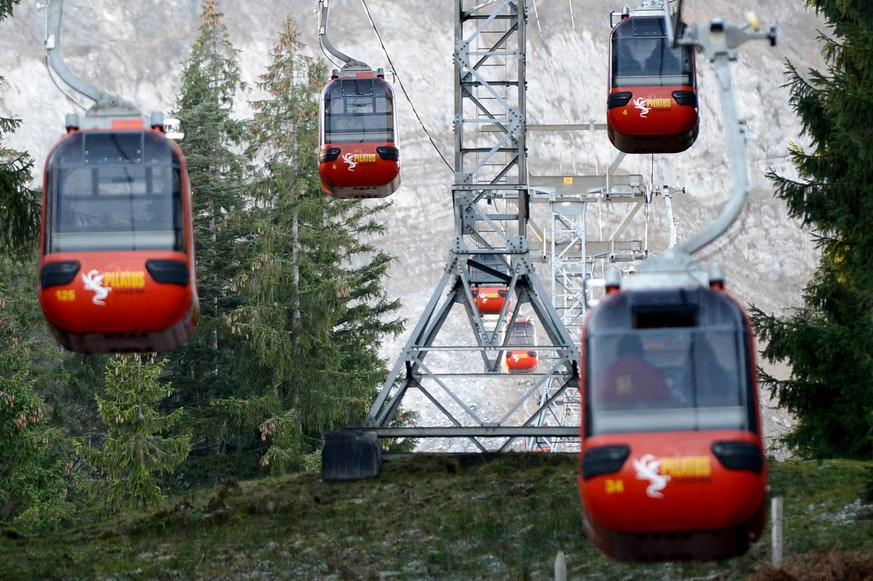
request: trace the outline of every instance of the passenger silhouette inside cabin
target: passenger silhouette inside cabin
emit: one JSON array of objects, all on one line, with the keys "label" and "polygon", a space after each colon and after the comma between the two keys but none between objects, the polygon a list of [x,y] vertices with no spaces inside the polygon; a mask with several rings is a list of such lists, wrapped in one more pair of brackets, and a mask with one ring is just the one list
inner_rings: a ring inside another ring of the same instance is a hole
[{"label": "passenger silhouette inside cabin", "polygon": [[737,360],[736,350],[731,341],[733,335],[699,334],[691,346],[691,355],[679,373],[674,384],[677,392],[683,399],[696,406],[704,407],[719,406],[733,406],[742,405],[743,394],[737,365],[722,364],[722,360],[733,361]]},{"label": "passenger silhouette inside cabin", "polygon": [[614,359],[603,374],[595,380],[594,391],[594,402],[596,407],[633,407],[633,404],[648,404],[656,402],[668,402],[672,400],[672,394],[661,371],[646,361],[644,349],[640,338],[635,334],[629,333],[621,337],[618,341]]},{"label": "passenger silhouette inside cabin", "polygon": [[666,76],[670,80],[670,84],[680,84],[679,75],[686,75],[686,69],[690,72],[690,66],[686,62],[683,66],[682,48],[672,48],[667,40],[660,38],[633,38],[622,41],[620,45],[616,72],[617,76],[654,77],[648,80],[638,79],[643,85],[662,84],[655,79]]},{"label": "passenger silhouette inside cabin", "polygon": [[657,40],[644,38],[630,38],[620,42],[617,62],[618,66],[617,74],[623,76],[637,76],[646,74],[646,65],[656,51],[657,45]]}]

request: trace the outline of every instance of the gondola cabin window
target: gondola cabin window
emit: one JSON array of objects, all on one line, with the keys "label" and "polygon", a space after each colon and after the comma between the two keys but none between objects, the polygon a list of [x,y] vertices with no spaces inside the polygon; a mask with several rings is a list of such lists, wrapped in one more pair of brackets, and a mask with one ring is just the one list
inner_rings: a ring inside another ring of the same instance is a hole
[{"label": "gondola cabin window", "polygon": [[377,78],[357,78],[355,79],[341,79],[331,84],[324,97],[325,129],[323,137],[324,143],[359,143],[368,142],[393,143],[395,139],[393,116],[393,94],[387,82]]},{"label": "gondola cabin window", "polygon": [[[749,367],[742,334],[732,327],[709,327],[705,329],[673,328],[636,330],[599,337],[597,341],[589,342],[588,350],[589,372],[588,376],[589,435],[650,432],[728,430],[755,431],[755,419],[750,412],[751,379],[745,371]],[[637,348],[628,347],[635,341]]]},{"label": "gondola cabin window", "polygon": [[535,330],[532,321],[517,321],[510,326],[508,336],[506,340],[506,345],[519,346],[530,346],[536,344]]},{"label": "gondola cabin window", "polygon": [[69,136],[54,152],[47,178],[48,194],[48,221],[51,226],[46,233],[46,252],[125,250],[160,250],[185,251],[182,191],[181,162],[178,155],[160,134],[135,132],[83,132]]},{"label": "gondola cabin window", "polygon": [[652,86],[694,86],[694,58],[693,49],[688,46],[671,47],[671,39],[666,36],[663,19],[656,17],[637,17],[623,20],[616,26],[612,36],[612,88]]}]

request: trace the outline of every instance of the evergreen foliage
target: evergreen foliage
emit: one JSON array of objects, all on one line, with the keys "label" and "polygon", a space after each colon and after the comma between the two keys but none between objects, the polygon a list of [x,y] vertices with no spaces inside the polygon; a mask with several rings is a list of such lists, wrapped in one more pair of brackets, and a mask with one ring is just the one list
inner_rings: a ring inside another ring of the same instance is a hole
[{"label": "evergreen foliage", "polygon": [[[27,186],[31,178],[32,160],[27,154],[4,148],[0,143],[0,225],[0,250],[7,250],[10,256],[18,255],[26,247],[32,246],[38,238],[39,218],[38,194]],[[0,119],[0,138],[5,130],[17,127],[19,121],[10,119]]]},{"label": "evergreen foliage", "polygon": [[[33,164],[27,155],[0,147],[0,255],[7,276],[0,283],[0,522],[35,523],[65,517],[63,509],[89,492],[105,493],[113,508],[141,508],[157,501],[173,483],[202,484],[229,477],[248,478],[267,470],[312,469],[318,458],[322,433],[361,420],[387,373],[378,351],[382,338],[402,331],[403,322],[396,318],[399,301],[386,298],[383,283],[392,259],[370,242],[385,231],[378,218],[386,202],[334,200],[321,190],[317,168],[318,92],[328,74],[323,65],[305,56],[292,20],[287,21],[259,87],[267,97],[252,104],[254,118],[244,122],[235,117],[234,101],[246,92],[237,58],[215,0],[203,0],[200,33],[184,66],[182,86],[174,114],[181,119],[186,136],[181,142],[192,184],[201,317],[193,338],[175,352],[151,359],[64,353],[50,338],[37,304],[35,254],[39,215],[38,192],[27,189]],[[0,136],[18,127],[16,119],[1,119]],[[16,1],[0,0],[0,18],[9,14]]]},{"label": "evergreen foliage", "polygon": [[[31,179],[32,159],[25,153],[9,149],[3,145],[3,134],[12,133],[20,124],[19,119],[0,117],[0,226],[0,250],[17,254],[22,248],[31,246],[36,239],[39,226],[39,206],[37,193],[29,189],[27,185]],[[20,0],[0,0],[0,21],[12,15],[13,8]],[[0,86],[4,80],[0,76]]]},{"label": "evergreen foliage", "polygon": [[194,192],[201,321],[193,338],[170,357],[166,375],[176,388],[173,405],[185,405],[193,432],[193,454],[185,469],[187,481],[209,481],[221,476],[249,477],[257,464],[276,472],[311,464],[325,430],[335,429],[362,418],[386,372],[377,351],[383,335],[400,331],[402,322],[390,319],[400,302],[385,299],[382,282],[392,259],[367,242],[385,229],[374,217],[387,205],[333,200],[321,191],[316,160],[318,117],[317,96],[326,68],[304,56],[292,20],[287,20],[272,59],[258,86],[268,97],[252,103],[255,118],[244,123],[233,118],[233,101],[244,90],[236,57],[214,0],[204,1],[200,33],[185,68],[178,112],[187,133],[182,145]]},{"label": "evergreen foliage", "polygon": [[13,10],[14,6],[20,4],[20,0],[0,0],[0,20],[12,15]]},{"label": "evergreen foliage", "polygon": [[120,355],[109,361],[106,368],[105,397],[97,397],[98,413],[107,427],[102,449],[81,444],[76,446],[78,452],[105,477],[108,484],[108,500],[112,505],[126,509],[141,508],[155,504],[163,498],[158,478],[164,474],[171,474],[187,457],[191,447],[189,435],[166,435],[182,418],[183,409],[177,409],[164,417],[155,406],[173,392],[172,386],[160,382],[159,377],[167,361],[144,360],[141,355]]},{"label": "evergreen foliage", "polygon": [[776,196],[786,201],[790,215],[816,230],[821,257],[817,272],[804,290],[804,306],[783,318],[752,309],[752,320],[761,339],[768,343],[762,355],[770,361],[790,361],[793,370],[789,379],[782,381],[762,372],[762,381],[799,422],[786,442],[798,452],[811,457],[873,458],[873,293],[873,146],[873,121],[868,114],[873,104],[873,20],[868,5],[838,0],[807,0],[806,4],[824,15],[829,23],[831,36],[820,34],[828,71],[809,71],[807,79],[788,62],[787,73],[791,103],[812,146],[809,151],[794,143],[789,152],[800,177],[793,179],[770,172],[767,176],[776,184]]},{"label": "evergreen foliage", "polygon": [[[57,520],[66,501],[66,463],[68,456],[62,433],[49,422],[49,411],[39,392],[43,366],[49,367],[49,359],[39,341],[30,336],[34,325],[35,301],[31,288],[23,284],[0,283],[0,521],[13,521],[26,528],[35,527]],[[2,258],[3,271],[15,277],[28,268],[34,281],[33,266]]]},{"label": "evergreen foliage", "polygon": [[[27,154],[3,146],[4,135],[15,131],[20,123],[17,119],[0,117],[0,253],[0,265],[4,274],[0,282],[0,522],[13,522],[25,528],[34,528],[60,518],[66,502],[66,455],[62,433],[49,422],[49,410],[39,392],[45,379],[44,370],[52,369],[58,359],[45,342],[47,332],[38,309],[36,293],[35,244],[39,227],[39,204],[36,192],[28,188],[33,162]],[[10,16],[18,0],[0,0],[0,20]]]},{"label": "evergreen foliage", "polygon": [[5,521],[37,508],[40,503],[60,500],[57,486],[63,487],[63,471],[57,471],[58,466],[52,466],[51,442],[54,438],[48,431],[41,399],[35,394],[33,378],[29,376],[28,370],[14,367],[21,361],[7,349],[8,345],[4,345],[4,349],[0,354],[0,365],[3,369],[3,374],[0,378],[0,456],[4,460],[0,464],[0,521]]},{"label": "evergreen foliage", "polygon": [[235,431],[229,429],[221,410],[213,405],[217,400],[235,396],[245,388],[238,363],[239,339],[233,336],[227,323],[227,314],[239,301],[237,293],[228,285],[239,269],[238,248],[240,238],[246,236],[244,190],[245,159],[240,155],[245,124],[233,117],[233,101],[245,87],[241,80],[237,51],[229,40],[229,34],[214,0],[204,0],[199,35],[184,68],[177,114],[185,130],[185,138],[179,142],[185,156],[193,192],[198,287],[201,311],[197,329],[193,337],[172,355],[167,374],[177,389],[175,396],[176,404],[185,406],[190,411],[195,458],[217,456],[256,439],[254,431],[241,442],[234,442]]},{"label": "evergreen foliage", "polygon": [[400,303],[386,298],[382,284],[392,258],[374,248],[367,240],[384,232],[384,226],[375,218],[388,204],[332,199],[321,191],[315,156],[318,140],[318,92],[327,70],[303,55],[293,21],[288,18],[273,53],[273,60],[258,84],[269,98],[251,103],[255,112],[248,158],[263,161],[253,188],[253,232],[248,267],[234,280],[245,302],[231,314],[233,327],[257,362],[264,396],[273,399],[272,413],[259,427],[262,435],[270,435],[271,447],[262,460],[279,470],[320,447],[321,433],[361,420],[387,372],[377,350],[382,336],[401,332],[403,322],[392,318]]}]

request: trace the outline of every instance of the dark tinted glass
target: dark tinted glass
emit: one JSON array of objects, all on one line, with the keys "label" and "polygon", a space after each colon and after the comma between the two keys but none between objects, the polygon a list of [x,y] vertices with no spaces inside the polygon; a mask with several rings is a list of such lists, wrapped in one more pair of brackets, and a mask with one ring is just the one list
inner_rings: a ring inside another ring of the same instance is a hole
[{"label": "dark tinted glass", "polygon": [[165,137],[151,132],[100,132],[73,134],[61,143],[52,154],[48,165],[47,198],[47,252],[105,250],[165,249],[182,251],[183,247],[182,180],[180,158]]},{"label": "dark tinted glass", "polygon": [[665,36],[663,18],[647,17],[637,17],[624,20],[615,27],[612,37],[612,84],[614,88],[633,86],[693,86],[694,76],[694,56],[692,47],[686,46],[670,47],[672,40]]},{"label": "dark tinted glass", "polygon": [[332,82],[325,91],[323,97],[324,132],[323,143],[340,143],[371,142],[394,143],[393,92],[387,82],[378,78],[364,78],[362,79],[342,79]]}]

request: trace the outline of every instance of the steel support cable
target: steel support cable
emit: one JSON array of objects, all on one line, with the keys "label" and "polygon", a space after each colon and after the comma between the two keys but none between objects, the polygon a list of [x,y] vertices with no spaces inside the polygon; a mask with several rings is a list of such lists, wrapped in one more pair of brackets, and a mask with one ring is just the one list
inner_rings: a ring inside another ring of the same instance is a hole
[{"label": "steel support cable", "polygon": [[532,0],[534,11],[534,16],[536,20],[537,29],[543,43],[543,45],[549,57],[546,61],[547,68],[553,87],[555,96],[560,95],[555,79],[555,77],[551,61],[553,56],[547,44],[542,30],[539,16],[538,7],[536,0]]},{"label": "steel support cable", "polygon": [[[571,22],[571,27],[573,31],[573,41],[579,54],[584,54],[579,39],[579,35],[576,34],[576,23],[572,5],[572,0],[568,0],[568,4]],[[585,99],[587,108],[589,112],[589,118],[593,119],[590,113],[591,109],[591,105],[587,91],[584,90],[585,84],[584,75],[580,75],[580,79],[583,85],[583,89],[582,93]],[[567,78],[573,78],[566,70],[562,62],[562,68],[567,76]]]},{"label": "steel support cable", "polygon": [[[544,47],[549,58],[545,61],[554,90],[555,95],[560,95],[555,79],[555,75],[552,66],[552,61],[555,58],[546,40],[541,26],[538,8],[537,0],[532,0],[534,16],[537,26],[537,30],[541,38]],[[572,36],[578,49],[579,40],[575,33],[575,19],[572,8],[572,0],[568,0],[571,19],[571,26],[574,34]],[[560,65],[565,79],[575,78],[568,72],[563,60],[559,60]],[[591,105],[587,93],[584,89],[584,76],[581,77],[583,88],[582,93],[585,99],[587,107],[590,113]]]},{"label": "steel support cable", "polygon": [[388,52],[385,44],[372,17],[368,6],[366,0],[361,0],[365,12],[389,64],[397,79],[398,83],[418,122],[436,151],[447,167],[453,174],[455,170],[452,165],[442,152],[419,114],[410,96],[406,89],[401,77],[397,74],[397,70]]}]

